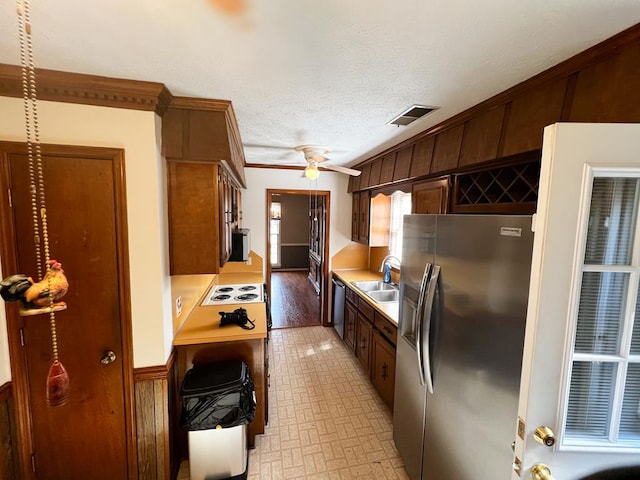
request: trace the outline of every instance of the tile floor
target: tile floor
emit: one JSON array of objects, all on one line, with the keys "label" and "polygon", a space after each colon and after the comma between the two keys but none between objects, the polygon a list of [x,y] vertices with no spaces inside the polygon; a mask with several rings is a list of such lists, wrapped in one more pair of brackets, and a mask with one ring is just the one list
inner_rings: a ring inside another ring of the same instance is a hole
[{"label": "tile floor", "polygon": [[[269,422],[265,434],[256,437],[256,448],[249,451],[249,480],[305,479],[309,480],[388,479],[408,479],[393,442],[391,413],[374,390],[355,357],[346,347],[332,329],[321,327],[305,327],[292,329],[272,330],[269,344],[271,381]],[[189,480],[188,463],[184,462],[177,480]]]}]

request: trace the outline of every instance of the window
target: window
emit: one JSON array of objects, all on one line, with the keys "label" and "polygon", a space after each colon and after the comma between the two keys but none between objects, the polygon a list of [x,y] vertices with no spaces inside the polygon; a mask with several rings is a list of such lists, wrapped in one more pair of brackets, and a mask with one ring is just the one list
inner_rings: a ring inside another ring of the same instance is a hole
[{"label": "window", "polygon": [[589,214],[585,228],[584,256],[580,265],[579,290],[573,315],[574,329],[567,388],[564,404],[564,429],[562,446],[572,448],[640,448],[640,240],[637,235],[640,191],[640,179],[631,177],[597,176],[593,179]]},{"label": "window", "polygon": [[389,239],[389,248],[390,254],[402,260],[402,240],[403,216],[411,213],[411,193],[406,193],[398,191],[393,193],[391,197],[390,228]]},{"label": "window", "polygon": [[270,264],[275,267],[280,267],[280,236],[281,214],[281,203],[276,202],[272,202],[270,216],[270,228],[269,232],[270,238]]}]

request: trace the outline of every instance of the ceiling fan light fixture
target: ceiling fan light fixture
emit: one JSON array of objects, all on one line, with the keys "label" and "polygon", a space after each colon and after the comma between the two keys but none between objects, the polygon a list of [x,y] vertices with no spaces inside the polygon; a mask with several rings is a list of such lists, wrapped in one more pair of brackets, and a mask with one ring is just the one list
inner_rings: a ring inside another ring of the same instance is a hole
[{"label": "ceiling fan light fixture", "polygon": [[313,180],[317,179],[319,175],[319,171],[316,165],[314,164],[310,164],[305,168],[304,173],[306,178],[312,180]]}]

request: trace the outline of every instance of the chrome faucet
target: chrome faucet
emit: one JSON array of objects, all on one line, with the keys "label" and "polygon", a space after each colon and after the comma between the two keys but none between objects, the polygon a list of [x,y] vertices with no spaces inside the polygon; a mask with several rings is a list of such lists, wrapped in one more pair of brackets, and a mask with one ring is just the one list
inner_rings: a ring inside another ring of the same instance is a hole
[{"label": "chrome faucet", "polygon": [[392,255],[386,255],[383,259],[381,263],[379,268],[379,272],[383,272],[385,263],[389,262],[387,261],[391,259],[397,260],[396,261],[399,267],[401,265],[401,261],[396,256]]}]

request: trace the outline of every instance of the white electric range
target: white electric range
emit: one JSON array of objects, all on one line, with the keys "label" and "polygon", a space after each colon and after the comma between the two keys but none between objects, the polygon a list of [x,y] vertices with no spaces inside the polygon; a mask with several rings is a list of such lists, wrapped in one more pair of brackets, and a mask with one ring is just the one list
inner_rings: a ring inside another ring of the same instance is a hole
[{"label": "white electric range", "polygon": [[214,285],[206,295],[204,301],[200,304],[203,306],[209,306],[231,304],[254,303],[263,302],[263,284],[228,284],[226,285]]}]

